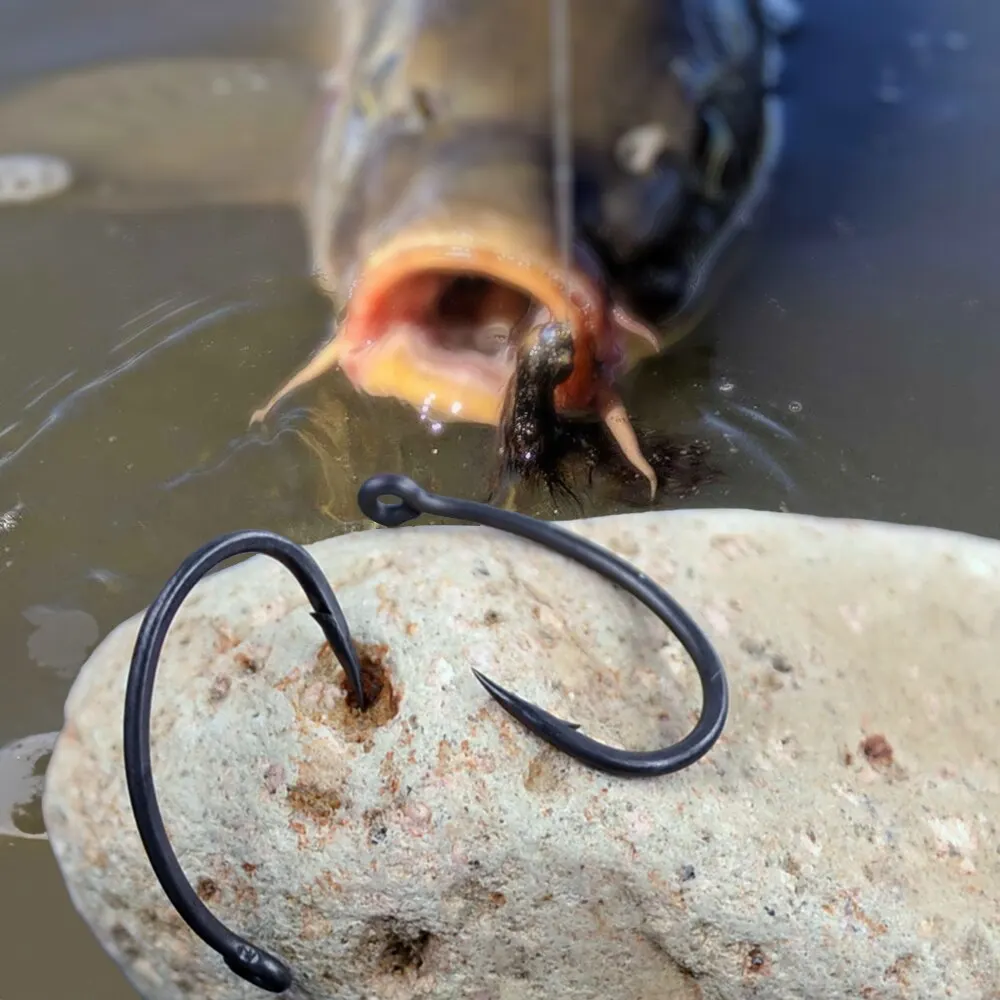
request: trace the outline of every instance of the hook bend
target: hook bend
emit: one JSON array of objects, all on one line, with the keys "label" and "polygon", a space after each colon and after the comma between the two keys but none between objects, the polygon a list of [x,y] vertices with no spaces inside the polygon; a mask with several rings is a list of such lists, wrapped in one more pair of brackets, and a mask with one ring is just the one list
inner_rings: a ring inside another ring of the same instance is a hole
[{"label": "hook bend", "polygon": [[361,668],[342,609],[320,567],[304,548],[277,534],[259,529],[228,533],[201,547],[183,562],[147,610],[140,627],[133,652],[126,687],[123,726],[124,767],[130,803],[145,852],[165,894],[191,929],[221,956],[234,974],[268,992],[283,993],[292,983],[292,971],[281,959],[232,932],[208,910],[188,881],[169,842],[155,793],[151,764],[150,739],[151,710],[156,669],[168,629],[187,595],[214,566],[233,556],[251,553],[269,555],[289,569],[308,597],[316,621],[344,670],[359,706],[365,708]]}]

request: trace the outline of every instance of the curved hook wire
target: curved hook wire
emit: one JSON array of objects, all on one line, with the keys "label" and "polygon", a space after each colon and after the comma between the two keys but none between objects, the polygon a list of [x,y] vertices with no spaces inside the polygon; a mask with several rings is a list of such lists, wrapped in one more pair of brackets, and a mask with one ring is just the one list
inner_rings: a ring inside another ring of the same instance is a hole
[{"label": "curved hook wire", "polygon": [[152,775],[150,744],[151,709],[156,669],[168,630],[186,596],[213,567],[231,557],[252,552],[273,557],[289,569],[309,599],[314,617],[346,674],[359,707],[366,707],[360,666],[345,617],[322,570],[306,550],[280,535],[258,529],[229,533],[205,545],[184,560],[146,612],[134,646],[125,695],[123,737],[124,765],[128,792],[138,832],[151,865],[166,895],[183,919],[203,941],[221,955],[228,967],[241,978],[267,991],[281,994],[292,984],[292,971],[282,960],[233,933],[208,910],[189,883],[170,844],[157,801]]},{"label": "curved hook wire", "polygon": [[[205,545],[184,560],[144,615],[133,651],[125,694],[123,729],[124,764],[128,794],[142,844],[164,892],[191,929],[220,955],[234,974],[268,992],[282,993],[292,985],[292,970],[281,959],[232,932],[208,910],[189,883],[170,844],[159,808],[152,776],[150,743],[151,711],[156,667],[170,626],[187,595],[212,568],[233,556],[252,553],[270,556],[289,569],[308,597],[313,616],[342,666],[360,709],[366,709],[361,670],[346,619],[321,568],[304,548],[279,535],[258,529],[229,533]],[[721,734],[728,712],[728,691],[723,665],[706,637],[677,603],[649,578],[608,551],[556,525],[475,502],[444,497],[425,491],[407,476],[383,475],[370,478],[359,490],[358,505],[369,518],[387,527],[397,527],[425,513],[478,523],[527,538],[587,566],[633,594],[671,629],[694,660],[702,684],[703,706],[700,719],[692,732],[673,746],[653,752],[630,752],[607,746],[578,732],[578,727],[540,709],[475,671],[476,678],[507,712],[541,738],[592,768],[624,776],[653,776],[677,771],[695,762],[709,750]],[[399,503],[385,503],[383,496],[397,496]]]},{"label": "curved hook wire", "polygon": [[[472,522],[524,537],[585,566],[632,594],[666,625],[691,657],[701,682],[703,701],[700,717],[692,732],[671,746],[656,751],[628,751],[609,746],[584,735],[577,725],[562,720],[495,683],[474,668],[473,672],[485,689],[510,715],[543,740],[594,769],[621,776],[656,776],[679,771],[703,757],[720,737],[728,715],[728,687],[723,663],[707,637],[680,605],[647,576],[606,549],[555,524],[477,502],[446,497],[425,490],[407,476],[384,474],[367,479],[358,492],[358,505],[368,518],[386,527],[397,527],[425,514]],[[396,497],[397,503],[386,503],[382,497]]]}]

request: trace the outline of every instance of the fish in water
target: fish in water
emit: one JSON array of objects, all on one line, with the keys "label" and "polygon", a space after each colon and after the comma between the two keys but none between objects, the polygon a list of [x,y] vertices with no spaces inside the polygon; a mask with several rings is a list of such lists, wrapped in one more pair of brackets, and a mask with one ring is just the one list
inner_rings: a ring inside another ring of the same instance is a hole
[{"label": "fish in water", "polygon": [[[676,341],[697,319],[728,251],[748,224],[767,189],[781,146],[781,119],[773,68],[778,35],[795,21],[788,4],[739,0],[571,0],[568,107],[573,173],[574,247],[569,261],[561,257],[554,197],[552,57],[549,7],[535,0],[384,2],[367,4],[337,70],[341,85],[323,123],[307,215],[315,271],[340,307],[330,340],[253,415],[262,421],[281,398],[335,366],[369,395],[395,397],[439,421],[463,420],[500,426],[501,458],[510,467],[537,464],[555,474],[555,447],[543,444],[567,418],[596,415],[655,494],[658,478],[639,444],[616,386],[630,366]],[[538,363],[545,353],[523,349],[527,338],[536,345],[560,342],[548,372]],[[551,407],[531,398],[530,389],[551,395]],[[523,359],[533,373],[517,372]]]},{"label": "fish in water", "polygon": [[[180,203],[300,203],[314,275],[336,304],[331,338],[252,417],[259,422],[290,392],[336,367],[364,394],[397,398],[439,421],[469,421],[498,427],[502,464],[526,470],[565,449],[531,449],[524,428],[566,441],[575,420],[602,421],[620,452],[656,489],[658,477],[622,403],[619,380],[633,365],[674,343],[702,317],[768,187],[782,144],[781,103],[775,92],[778,40],[798,19],[791,0],[569,0],[568,91],[564,108],[554,110],[549,3],[536,0],[343,0],[318,4],[329,54],[326,73],[316,73],[316,37],[273,61],[164,58],[73,71],[0,101],[0,153],[31,152],[64,158],[79,182],[67,196],[102,207],[156,207]],[[567,260],[558,228],[552,131],[567,122],[572,169],[572,250]],[[179,120],[186,109],[199,126],[192,131]]]}]

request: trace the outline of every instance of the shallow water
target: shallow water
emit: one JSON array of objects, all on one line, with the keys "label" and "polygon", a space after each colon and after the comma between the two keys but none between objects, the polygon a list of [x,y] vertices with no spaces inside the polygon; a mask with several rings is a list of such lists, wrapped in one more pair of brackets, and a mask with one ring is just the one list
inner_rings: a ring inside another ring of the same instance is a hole
[{"label": "shallow water", "polygon": [[[216,533],[242,526],[272,527],[302,541],[363,526],[352,499],[361,480],[378,471],[406,471],[436,489],[482,497],[486,432],[468,427],[433,435],[400,405],[355,397],[334,377],[296,398],[323,411],[332,461],[322,470],[294,428],[303,411],[287,406],[280,434],[247,433],[246,418],[317,344],[329,319],[327,306],[304,278],[305,245],[290,209],[213,207],[144,214],[71,211],[56,202],[0,213],[0,632],[6,642],[0,745],[58,728],[67,687],[97,637],[144,606],[185,554]],[[720,477],[684,505],[755,507],[912,522],[1000,537],[1000,473],[995,385],[1000,367],[1000,289],[989,262],[1000,223],[999,63],[1000,8],[975,0],[885,0],[876,6],[862,0],[812,0],[803,34],[787,47],[788,144],[779,186],[751,260],[695,340],[637,374],[628,404],[650,426],[689,428],[711,439]],[[98,59],[217,51],[264,56],[277,29],[266,5],[182,3],[155,17],[119,0],[7,0],[0,8],[0,89]],[[84,981],[89,995],[115,1000],[133,995],[72,911],[45,843],[0,836],[0,929],[7,957],[3,999],[75,1000]],[[600,482],[586,510],[619,509]],[[526,508],[547,516],[572,514],[527,496]]]}]

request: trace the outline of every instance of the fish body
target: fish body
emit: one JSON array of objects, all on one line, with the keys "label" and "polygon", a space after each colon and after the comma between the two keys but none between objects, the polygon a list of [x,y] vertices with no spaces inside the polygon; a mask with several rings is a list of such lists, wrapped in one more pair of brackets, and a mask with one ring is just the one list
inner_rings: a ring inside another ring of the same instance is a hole
[{"label": "fish body", "polygon": [[[434,419],[500,424],[523,337],[550,322],[567,323],[574,337],[574,369],[553,388],[557,414],[598,412],[638,466],[640,458],[614,385],[625,370],[679,338],[695,321],[766,191],[781,148],[780,100],[773,94],[773,55],[779,32],[790,25],[753,0],[569,0],[568,100],[561,110],[553,102],[553,41],[550,5],[536,1],[378,0],[357,11],[333,79],[335,88],[321,124],[305,213],[315,273],[340,307],[331,338],[253,417],[260,421],[283,396],[336,365],[368,395],[396,397]],[[564,261],[559,246],[553,138],[561,114],[568,116],[573,177],[573,253]]]},{"label": "fish body", "polygon": [[[162,55],[129,63],[101,62],[34,83],[0,100],[0,154],[45,154],[67,162],[75,180],[64,197],[95,207],[146,209],[178,204],[299,204],[315,275],[336,304],[330,340],[252,416],[259,421],[293,389],[337,366],[362,393],[398,398],[434,419],[497,425],[510,418],[514,368],[539,330],[554,322],[570,331],[573,369],[551,380],[554,415],[599,415],[638,469],[643,463],[615,385],[629,367],[670,345],[697,322],[731,267],[734,249],[769,188],[782,143],[780,101],[775,94],[778,37],[795,24],[791,0],[567,0],[566,94],[555,101],[553,11],[541,0],[296,0],[296,19],[314,10],[315,30],[251,58],[200,53],[186,60]],[[571,165],[572,247],[567,256],[556,200],[555,134],[565,136]]]}]

